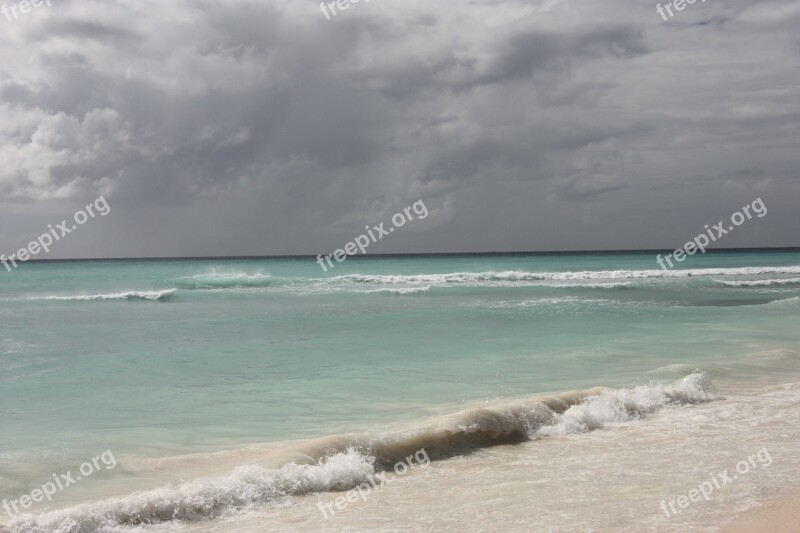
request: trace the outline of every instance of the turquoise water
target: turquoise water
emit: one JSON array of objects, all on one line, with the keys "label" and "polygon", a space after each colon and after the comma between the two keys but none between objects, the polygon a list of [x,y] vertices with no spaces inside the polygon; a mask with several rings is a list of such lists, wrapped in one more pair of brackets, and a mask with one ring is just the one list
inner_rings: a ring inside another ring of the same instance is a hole
[{"label": "turquoise water", "polygon": [[116,455],[167,456],[261,442],[301,439],[375,429],[444,413],[477,402],[598,386],[630,386],[679,377],[695,366],[712,370],[722,379],[746,379],[783,373],[779,354],[798,347],[800,252],[713,253],[687,259],[680,270],[661,272],[652,254],[541,255],[351,258],[324,274],[313,259],[94,261],[25,264],[12,273],[0,272],[0,498],[21,493],[38,480],[110,448]]}]

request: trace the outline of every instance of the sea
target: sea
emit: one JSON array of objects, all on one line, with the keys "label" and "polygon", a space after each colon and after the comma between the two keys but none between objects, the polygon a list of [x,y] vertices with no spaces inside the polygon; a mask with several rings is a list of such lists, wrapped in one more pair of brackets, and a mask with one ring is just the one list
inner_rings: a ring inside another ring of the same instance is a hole
[{"label": "sea", "polygon": [[[694,255],[666,271],[656,263],[656,252],[614,253],[355,256],[324,271],[313,257],[220,259],[31,261],[0,273],[0,532],[296,531],[717,531],[742,512],[800,484],[800,250],[737,250]],[[695,499],[690,491],[716,480],[712,493]]]}]

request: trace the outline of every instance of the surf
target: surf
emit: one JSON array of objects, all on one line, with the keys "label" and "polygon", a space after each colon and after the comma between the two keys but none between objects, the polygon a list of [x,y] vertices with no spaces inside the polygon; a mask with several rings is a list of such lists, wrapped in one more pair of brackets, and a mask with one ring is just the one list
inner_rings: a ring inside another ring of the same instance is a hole
[{"label": "surf", "polygon": [[256,464],[239,467],[226,476],[204,478],[50,512],[17,516],[7,526],[12,532],[43,533],[66,531],[131,531],[129,527],[174,522],[195,522],[223,517],[254,508],[287,503],[290,498],[315,493],[349,490],[368,480],[373,475],[422,450],[434,461],[471,453],[488,447],[589,432],[644,419],[660,410],[711,401],[718,398],[708,374],[701,370],[696,371],[670,384],[652,383],[631,388],[616,389],[604,387],[529,398],[468,409],[425,422],[418,426],[379,434],[336,435],[293,445],[287,452],[294,455],[294,459],[277,468],[269,468]]},{"label": "surf", "polygon": [[78,295],[66,296],[60,295],[40,296],[25,298],[29,301],[53,301],[76,302],[99,301],[166,301],[176,293],[177,288],[155,291],[129,291],[113,293],[103,293],[91,295]]}]

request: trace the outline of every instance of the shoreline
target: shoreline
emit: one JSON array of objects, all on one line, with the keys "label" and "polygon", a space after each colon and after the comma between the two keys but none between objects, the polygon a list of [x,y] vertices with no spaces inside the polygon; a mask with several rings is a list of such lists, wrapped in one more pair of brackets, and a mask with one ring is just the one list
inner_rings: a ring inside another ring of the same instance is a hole
[{"label": "shoreline", "polygon": [[[153,464],[156,470],[182,485],[167,485],[114,498],[90,500],[90,514],[79,504],[13,522],[11,531],[26,531],[35,526],[46,532],[68,522],[91,523],[104,513],[113,522],[113,508],[135,511],[156,523],[170,520],[175,511],[186,511],[182,502],[212,495],[207,502],[213,507],[231,499],[252,511],[188,522],[184,530],[205,533],[227,527],[248,533],[259,531],[268,520],[276,531],[331,531],[359,527],[381,515],[384,529],[435,525],[446,532],[456,520],[482,524],[487,513],[503,511],[502,526],[511,531],[525,530],[533,496],[538,502],[543,526],[562,527],[566,524],[582,524],[600,531],[703,531],[705,527],[728,533],[760,531],[792,531],[800,513],[800,495],[786,476],[799,466],[793,454],[797,424],[776,423],[766,415],[793,414],[800,383],[761,387],[756,394],[734,394],[718,401],[685,404],[680,408],[658,410],[658,415],[620,421],[601,431],[561,432],[513,445],[494,445],[465,457],[433,462],[425,469],[345,509],[339,509],[329,520],[320,520],[318,503],[326,504],[342,495],[337,493],[364,472],[371,472],[373,463],[353,452],[322,464],[285,466],[275,470],[261,466],[276,459],[275,450],[246,449],[237,452],[185,457],[192,464]],[[717,492],[708,504],[690,506],[665,520],[658,505],[661,500],[684,493],[705,479],[705,473],[729,470],[769,442],[771,460]],[[257,490],[266,487],[272,491],[263,499],[240,499],[241,488]],[[466,516],[452,514],[448,501],[470,509]],[[744,436],[737,430],[754,420],[763,421]],[[603,506],[604,513],[587,512],[587,502]],[[292,496],[293,506],[272,505],[287,495]],[[404,509],[427,509],[418,517],[409,517]],[[603,495],[599,500],[594,478],[602,479]],[[186,479],[190,470],[206,473],[202,478]],[[149,471],[140,464],[132,469],[147,478]],[[596,473],[583,481],[574,472],[579,471]],[[234,471],[226,474],[220,460],[225,458]],[[430,493],[445,495],[439,503],[430,501]],[[789,495],[770,500],[784,486]],[[604,413],[611,404],[603,403],[603,409],[577,412]],[[222,477],[207,477],[211,465]],[[159,501],[159,513],[151,514],[153,501]],[[642,471],[644,477],[630,476],[631,471]],[[764,496],[763,505],[749,509]],[[430,445],[415,438],[413,444]],[[773,456],[780,471],[771,466]],[[232,493],[226,492],[230,486],[239,488]],[[717,450],[710,458],[706,449]],[[584,405],[599,406],[596,400]],[[629,390],[623,397],[631,400]]]}]

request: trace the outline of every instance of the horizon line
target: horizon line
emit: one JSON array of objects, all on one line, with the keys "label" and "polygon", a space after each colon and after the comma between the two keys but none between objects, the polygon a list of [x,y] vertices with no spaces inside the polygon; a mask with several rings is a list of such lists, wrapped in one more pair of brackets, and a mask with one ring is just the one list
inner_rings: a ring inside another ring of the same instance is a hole
[{"label": "horizon line", "polygon": [[[651,253],[670,253],[675,251],[669,248],[659,249],[606,249],[584,250],[550,251],[501,251],[479,252],[428,252],[360,254],[347,257],[351,259],[388,258],[422,257],[465,256],[496,256],[555,255],[579,255],[622,254],[629,255]],[[314,259],[318,255],[310,254],[286,254],[284,255],[245,255],[223,256],[168,256],[146,257],[98,257],[42,259],[29,259],[26,263],[100,261],[181,261],[267,259]],[[707,249],[705,253],[766,252],[800,251],[800,245],[791,247],[775,247],[721,248]]]}]

